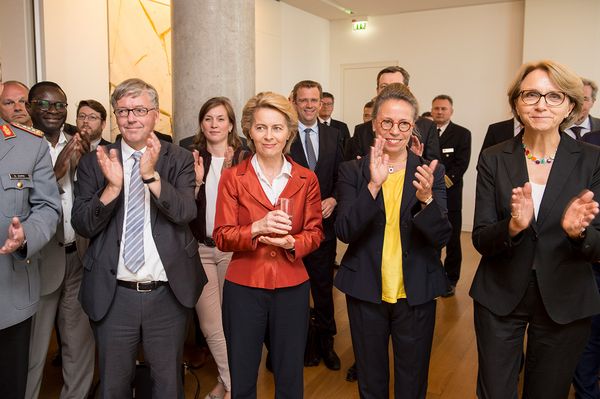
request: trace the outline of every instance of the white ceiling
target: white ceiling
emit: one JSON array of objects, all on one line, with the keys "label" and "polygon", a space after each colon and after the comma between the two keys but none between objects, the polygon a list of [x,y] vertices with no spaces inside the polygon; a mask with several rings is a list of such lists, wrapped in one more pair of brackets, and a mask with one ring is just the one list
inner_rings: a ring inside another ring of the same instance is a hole
[{"label": "white ceiling", "polygon": [[[418,11],[478,5],[485,4],[516,1],[514,0],[275,0],[281,1],[312,14],[330,20],[350,19],[357,16],[369,16],[386,15]],[[341,9],[351,10],[353,14],[346,13]]]}]

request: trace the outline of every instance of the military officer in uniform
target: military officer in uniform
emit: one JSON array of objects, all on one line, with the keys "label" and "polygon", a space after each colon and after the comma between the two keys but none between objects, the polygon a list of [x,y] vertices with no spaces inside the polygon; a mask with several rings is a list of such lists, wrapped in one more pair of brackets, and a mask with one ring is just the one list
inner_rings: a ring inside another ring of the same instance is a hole
[{"label": "military officer in uniform", "polygon": [[[4,399],[24,398],[25,392],[28,364],[29,340],[32,316],[36,312],[40,293],[39,269],[41,260],[36,254],[50,239],[55,233],[61,210],[61,204],[47,144],[41,132],[32,128],[14,123],[8,123],[0,118],[0,335],[0,397]],[[3,88],[0,81],[0,94]]]}]

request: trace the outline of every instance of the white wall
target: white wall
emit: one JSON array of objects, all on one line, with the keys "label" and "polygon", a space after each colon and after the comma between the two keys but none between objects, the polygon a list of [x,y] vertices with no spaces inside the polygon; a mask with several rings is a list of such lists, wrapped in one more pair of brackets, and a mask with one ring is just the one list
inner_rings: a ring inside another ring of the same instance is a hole
[{"label": "white wall", "polygon": [[[567,2],[560,0],[527,0],[525,8],[523,58],[524,62],[546,59],[552,59],[569,66],[577,73],[583,77],[591,79],[600,85],[600,0],[571,0]],[[597,101],[591,111],[592,116],[600,117],[600,101]]]},{"label": "white wall", "polygon": [[0,3],[0,15],[2,18],[0,24],[0,60],[2,64],[3,81],[12,80],[18,80],[29,86],[35,83],[35,60],[33,22],[33,7],[31,1],[21,0],[2,0]]},{"label": "white wall", "polygon": [[[352,32],[349,21],[335,21],[331,23],[331,89],[335,95],[341,88],[341,68],[345,64],[366,63],[395,59],[411,73],[410,87],[419,100],[422,112],[430,109],[431,100],[435,95],[444,93],[453,97],[455,105],[453,121],[470,129],[472,133],[472,151],[471,162],[465,177],[463,212],[463,228],[469,231],[472,227],[475,193],[476,161],[488,124],[510,117],[505,90],[521,63],[523,28],[523,1],[417,12],[369,18],[367,32]],[[374,73],[370,92],[355,93],[366,101],[375,94],[376,78]],[[338,115],[342,115],[344,104],[338,100],[336,106]]]},{"label": "white wall", "polygon": [[320,82],[325,89],[329,86],[330,66],[329,21],[305,12],[289,5],[271,0],[256,0],[255,10],[256,14],[256,91],[274,91],[287,96],[298,81],[308,79]]},{"label": "white wall", "polygon": [[[107,0],[87,0],[83,1],[61,0],[42,0],[44,58],[41,60],[43,73],[39,80],[49,80],[58,83],[66,93],[69,105],[67,122],[75,124],[77,102],[84,99],[94,99],[102,103],[110,111],[109,94],[108,31],[107,24]],[[104,137],[109,138],[108,126],[104,132]]]}]

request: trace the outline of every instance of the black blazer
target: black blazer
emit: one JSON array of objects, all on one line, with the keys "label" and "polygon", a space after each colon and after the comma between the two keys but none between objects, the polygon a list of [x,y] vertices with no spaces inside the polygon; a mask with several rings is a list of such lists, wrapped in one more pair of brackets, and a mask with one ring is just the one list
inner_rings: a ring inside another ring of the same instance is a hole
[{"label": "black blazer", "polygon": [[452,122],[451,121],[441,136],[439,136],[440,154],[440,161],[444,164],[447,176],[449,177],[453,184],[450,188],[447,188],[447,203],[448,211],[460,211],[462,208],[462,199],[463,177],[468,167],[471,153],[471,132],[465,128]]},{"label": "black blazer", "polygon": [[[367,187],[370,180],[369,156],[360,159],[342,163],[338,182],[339,202],[335,230],[338,238],[345,243],[349,244],[335,278],[335,286],[346,294],[364,301],[381,304],[382,287],[381,264],[386,218],[383,196],[381,190],[374,200]],[[450,238],[452,228],[447,218],[444,176],[444,168],[441,164],[436,168],[433,189],[434,201],[423,209],[415,195],[416,191],[412,183],[418,166],[429,162],[408,150],[406,174],[403,190],[400,214],[400,226],[402,249],[404,282],[408,303],[413,306],[425,303],[447,292],[448,284],[440,259],[439,252]]]},{"label": "black blazer", "polygon": [[512,117],[511,119],[498,122],[489,125],[482,145],[481,152],[485,149],[494,145],[513,138],[515,136],[514,131],[514,120]]},{"label": "black blazer", "polygon": [[[370,154],[370,147],[373,142],[375,134],[373,130],[372,121],[369,121],[355,126],[354,134],[351,139],[347,141],[344,151],[344,160],[354,160],[358,156],[362,157]],[[421,136],[420,140],[424,145],[424,150],[423,157],[429,160],[439,159],[439,136],[435,124],[429,119],[419,117],[415,124]]]},{"label": "black blazer", "polygon": [[600,218],[596,217],[582,242],[570,240],[560,225],[563,212],[571,199],[585,189],[594,191],[596,198],[600,198],[600,148],[576,141],[563,132],[548,180],[537,218],[528,228],[512,239],[508,236],[508,226],[511,216],[510,205],[512,188],[522,186],[528,179],[526,160],[522,146],[522,132],[513,139],[485,150],[479,158],[474,228],[472,235],[473,244],[482,255],[470,292],[473,299],[499,316],[509,315],[521,300],[528,286],[532,267],[535,266],[540,293],[547,312],[556,323],[563,324],[600,313],[600,298],[590,264],[600,259]]},{"label": "black blazer", "polygon": [[[331,197],[337,198],[336,186],[338,178],[339,165],[343,161],[343,157],[340,137],[342,133],[337,129],[318,123],[319,135],[319,153],[317,157],[317,163],[314,172],[318,178],[321,196],[321,200]],[[304,167],[308,168],[308,164],[300,136],[305,132],[299,132],[291,146],[289,154],[294,161]],[[329,218],[323,220],[323,227],[325,235],[325,240],[335,239],[334,223],[336,215],[335,209],[334,212]]]},{"label": "black blazer", "polygon": [[347,124],[341,121],[333,119],[331,119],[330,122],[330,126],[335,128],[339,130],[341,132],[342,148],[342,149],[345,148],[345,145],[350,138],[350,136],[349,129]]},{"label": "black blazer", "polygon": [[[197,213],[194,198],[195,176],[192,156],[188,151],[166,142],[161,142],[161,149],[156,168],[161,177],[161,194],[159,199],[151,195],[151,222],[154,240],[171,288],[179,302],[186,307],[193,308],[207,280],[199,258],[197,242],[187,224],[195,218]],[[72,225],[77,233],[91,240],[83,261],[84,271],[79,297],[84,309],[92,321],[99,321],[106,315],[112,303],[117,284],[116,276],[124,218],[124,196],[122,191],[119,197],[105,206],[100,201],[100,195],[107,183],[98,165],[96,152],[85,154],[79,162],[75,187],[75,199],[72,212]],[[106,150],[115,149],[120,153],[121,145],[119,141],[108,146]]]}]

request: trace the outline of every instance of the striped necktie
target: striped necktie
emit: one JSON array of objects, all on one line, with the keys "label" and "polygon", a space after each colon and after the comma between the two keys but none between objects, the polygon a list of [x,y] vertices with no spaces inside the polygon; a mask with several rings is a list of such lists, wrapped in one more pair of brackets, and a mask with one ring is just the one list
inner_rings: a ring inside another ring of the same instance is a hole
[{"label": "striped necktie", "polygon": [[123,257],[126,268],[131,272],[135,274],[144,264],[144,242],[143,238],[144,226],[145,187],[141,177],[139,163],[143,153],[136,151],[132,156],[134,159],[134,164],[131,171],[127,207],[126,227],[125,234]]}]

